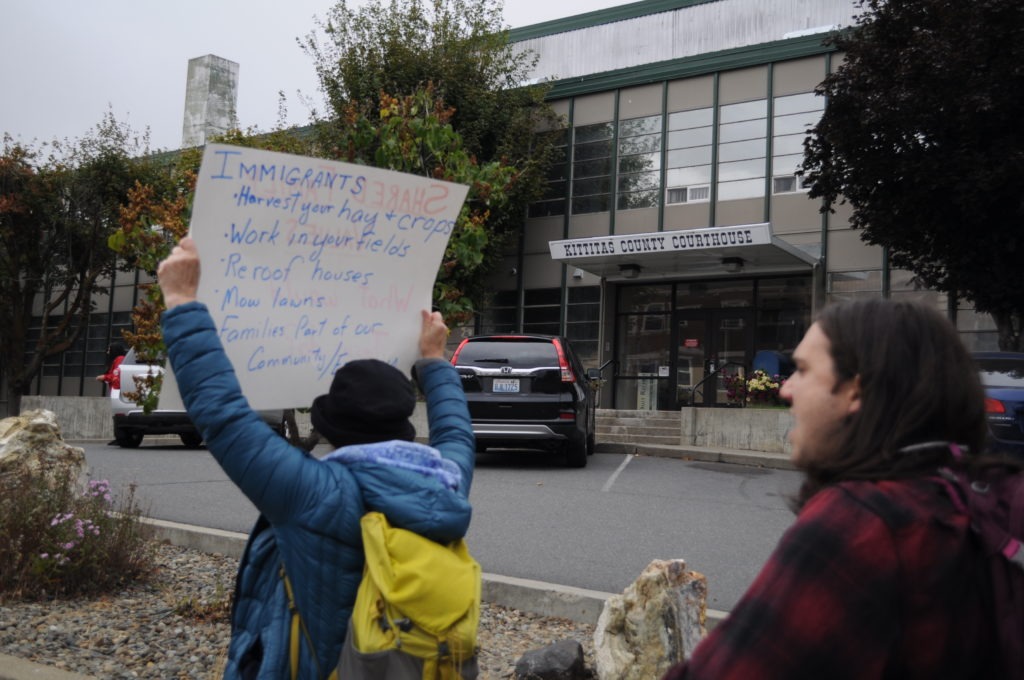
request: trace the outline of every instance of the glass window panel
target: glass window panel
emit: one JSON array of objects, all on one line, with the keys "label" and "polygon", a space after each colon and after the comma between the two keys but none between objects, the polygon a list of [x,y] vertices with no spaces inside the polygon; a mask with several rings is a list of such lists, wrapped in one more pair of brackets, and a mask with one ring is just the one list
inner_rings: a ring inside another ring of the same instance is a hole
[{"label": "glass window panel", "polygon": [[604,141],[585,144],[579,144],[574,147],[573,154],[573,159],[576,161],[587,160],[604,157],[610,157],[612,150],[612,145],[610,141]]},{"label": "glass window panel", "polygon": [[719,129],[719,144],[748,139],[765,138],[767,133],[767,120],[762,118],[757,120],[739,122],[721,125]]},{"label": "glass window panel", "polygon": [[598,303],[588,303],[586,304],[570,304],[567,308],[567,320],[572,323],[589,322],[594,322],[599,321],[600,313],[600,308]]},{"label": "glass window panel", "polygon": [[720,123],[722,124],[766,118],[767,114],[767,99],[761,99],[752,101],[720,106]]},{"label": "glass window panel", "polygon": [[556,201],[543,201],[534,203],[529,206],[529,217],[542,217],[559,216],[565,214],[565,200],[561,199]]},{"label": "glass window panel", "polygon": [[773,152],[778,155],[803,153],[803,143],[806,135],[786,135],[773,138]]},{"label": "glass window panel", "polygon": [[647,134],[661,131],[661,115],[655,115],[653,116],[624,120],[620,122],[619,133],[620,137]]},{"label": "glass window panel", "polygon": [[739,307],[749,307],[753,305],[754,288],[752,279],[731,279],[720,281],[682,283],[678,286],[676,307],[680,309]]},{"label": "glass window panel", "polygon": [[[765,174],[765,161],[761,159],[738,161],[719,164],[719,182],[726,182],[759,178],[764,178]],[[762,193],[765,188],[762,186]]]},{"label": "glass window panel", "polygon": [[734,200],[748,198],[765,197],[766,191],[764,179],[756,179],[726,182],[720,182],[718,185],[718,200]]},{"label": "glass window panel", "polygon": [[623,138],[619,138],[619,152],[623,154],[644,153],[655,152],[660,151],[662,135],[659,133],[655,134]]},{"label": "glass window panel", "polygon": [[773,127],[773,133],[778,135],[789,134],[806,134],[810,128],[818,123],[821,116],[821,112],[815,112],[811,113],[801,113],[775,117]]},{"label": "glass window panel", "polygon": [[882,293],[882,269],[870,269],[865,271],[833,271],[828,274],[828,293],[840,293],[863,292],[868,291]]},{"label": "glass window panel", "polygon": [[659,312],[669,310],[672,297],[672,289],[670,285],[640,285],[636,286],[621,287],[619,295],[619,309],[623,312]]},{"label": "glass window panel", "polygon": [[710,184],[711,180],[711,165],[683,168],[672,168],[666,171],[666,186],[675,187]]},{"label": "glass window panel", "polygon": [[765,158],[766,154],[766,141],[763,137],[759,139],[728,143],[719,145],[719,162],[723,162],[761,158]]},{"label": "glass window panel", "polygon": [[543,288],[541,289],[526,289],[524,292],[524,306],[541,305],[560,305],[561,299],[561,288]]},{"label": "glass window panel", "polygon": [[565,197],[568,183],[565,181],[559,181],[555,182],[551,182],[545,187],[544,198],[549,200],[563,198]]},{"label": "glass window panel", "polygon": [[577,145],[583,143],[601,140],[611,139],[613,130],[613,124],[609,122],[591,125],[575,127],[574,132],[574,140]]},{"label": "glass window panel", "polygon": [[572,214],[584,214],[598,212],[607,212],[610,208],[610,194],[607,193],[594,196],[579,197],[579,198],[574,197],[572,201]]},{"label": "glass window panel", "polygon": [[710,145],[669,151],[667,155],[667,167],[680,167],[710,164],[712,159],[712,147]]},{"label": "glass window panel", "polygon": [[669,114],[668,123],[669,130],[677,130],[702,126],[709,126],[713,124],[713,112],[712,108],[705,108],[686,111],[674,112]]},{"label": "glass window panel", "polygon": [[775,115],[784,115],[792,113],[811,111],[823,111],[825,106],[825,98],[817,95],[813,92],[809,92],[777,97],[775,98],[773,106]]},{"label": "glass window panel", "polygon": [[524,325],[529,325],[541,323],[559,324],[560,320],[560,308],[556,306],[553,307],[526,307],[523,311]]},{"label": "glass window panel", "polygon": [[617,201],[617,209],[623,210],[656,207],[658,204],[658,197],[660,192],[656,189],[651,190],[639,191],[619,194]]},{"label": "glass window panel", "polygon": [[573,181],[573,196],[578,197],[604,193],[609,193],[611,185],[611,178],[607,176],[604,177],[578,180]]},{"label": "glass window panel", "polygon": [[601,286],[580,286],[571,288],[568,291],[569,304],[595,303],[599,303],[601,299]]},{"label": "glass window panel", "polygon": [[693,129],[670,132],[668,138],[667,148],[674,149],[700,146],[709,144],[712,140],[712,127],[694,128]]},{"label": "glass window panel", "polygon": [[618,179],[618,190],[624,192],[642,190],[657,190],[660,186],[660,173],[656,172],[636,173],[621,175]]},{"label": "glass window panel", "polygon": [[790,155],[778,156],[773,157],[772,166],[772,175],[774,176],[794,174],[801,166],[803,159],[803,154],[794,154]]},{"label": "glass window panel", "polygon": [[611,158],[601,158],[601,159],[579,162],[574,165],[574,174],[576,178],[582,178],[607,175],[611,172]]},{"label": "glass window panel", "polygon": [[659,170],[661,166],[661,157],[660,153],[651,154],[633,155],[620,157],[618,163],[619,172],[636,172],[654,170]]}]

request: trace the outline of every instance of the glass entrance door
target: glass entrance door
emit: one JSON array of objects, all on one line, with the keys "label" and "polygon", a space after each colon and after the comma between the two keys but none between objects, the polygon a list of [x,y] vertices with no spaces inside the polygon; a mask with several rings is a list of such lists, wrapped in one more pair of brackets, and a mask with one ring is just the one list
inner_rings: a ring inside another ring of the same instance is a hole
[{"label": "glass entrance door", "polygon": [[708,406],[727,403],[725,377],[744,374],[752,359],[753,347],[753,331],[752,314],[749,309],[715,309],[711,310],[678,310],[675,314],[676,338],[674,364],[675,391],[678,406],[701,405]]}]

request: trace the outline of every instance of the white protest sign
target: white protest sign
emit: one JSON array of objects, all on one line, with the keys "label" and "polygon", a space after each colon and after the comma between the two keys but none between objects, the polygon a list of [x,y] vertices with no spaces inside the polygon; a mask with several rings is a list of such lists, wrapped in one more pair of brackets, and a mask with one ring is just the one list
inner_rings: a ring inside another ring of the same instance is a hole
[{"label": "white protest sign", "polygon": [[[308,407],[315,396],[328,391],[335,371],[351,359],[378,358],[407,372],[417,358],[422,309],[430,309],[433,284],[447,243],[467,192],[466,186],[370,167],[226,145],[206,145],[196,189],[190,231],[199,251],[202,270],[198,298],[207,305],[249,404],[258,410]],[[167,371],[159,408],[182,408],[173,375]]]}]

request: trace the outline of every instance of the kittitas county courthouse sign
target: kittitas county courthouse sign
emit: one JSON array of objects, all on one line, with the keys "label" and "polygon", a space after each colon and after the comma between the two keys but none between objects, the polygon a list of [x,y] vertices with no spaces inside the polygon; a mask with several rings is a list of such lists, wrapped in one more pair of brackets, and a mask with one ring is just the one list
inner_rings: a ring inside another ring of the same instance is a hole
[{"label": "kittitas county courthouse sign", "polygon": [[720,274],[724,271],[734,274],[743,271],[748,274],[807,272],[817,263],[817,258],[773,235],[769,223],[583,238],[548,242],[552,259],[608,279],[635,278],[642,272],[643,278],[654,277]]}]

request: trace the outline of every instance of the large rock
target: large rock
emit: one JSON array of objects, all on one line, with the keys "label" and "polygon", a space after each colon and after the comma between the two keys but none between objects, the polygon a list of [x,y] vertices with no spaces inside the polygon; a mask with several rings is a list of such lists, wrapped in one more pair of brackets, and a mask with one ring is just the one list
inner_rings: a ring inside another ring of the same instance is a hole
[{"label": "large rock", "polygon": [[65,444],[54,412],[46,410],[29,410],[18,416],[0,420],[0,479],[14,478],[23,474],[44,475],[52,479],[61,478],[68,473],[78,482],[79,490],[84,489],[86,468],[84,449]]},{"label": "large rock", "polygon": [[594,632],[596,670],[599,680],[649,680],[660,677],[673,665],[687,658],[706,633],[706,579],[702,574],[686,570],[685,560],[654,560],[621,595],[614,595],[607,600]]},{"label": "large rock", "polygon": [[515,680],[586,680],[590,677],[586,670],[582,645],[577,640],[559,640],[543,648],[527,651],[516,663],[513,676]]}]

